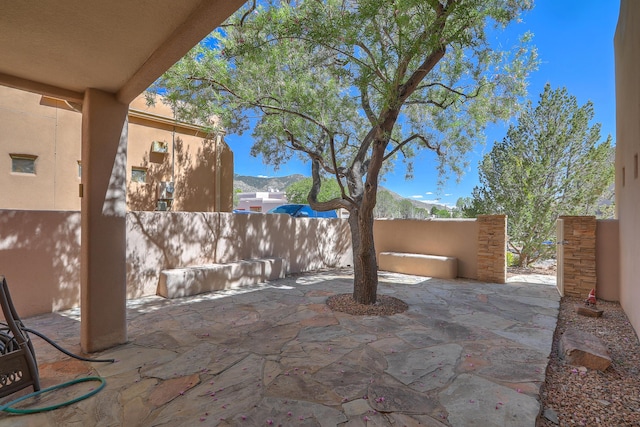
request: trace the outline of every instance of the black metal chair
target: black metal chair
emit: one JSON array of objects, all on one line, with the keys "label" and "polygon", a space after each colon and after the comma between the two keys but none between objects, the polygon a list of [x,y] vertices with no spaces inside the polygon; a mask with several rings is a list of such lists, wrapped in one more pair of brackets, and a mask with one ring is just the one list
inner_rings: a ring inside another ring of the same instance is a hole
[{"label": "black metal chair", "polygon": [[7,396],[26,387],[33,386],[34,391],[40,391],[40,384],[34,349],[30,339],[13,305],[5,277],[0,274],[0,304],[6,323],[0,323],[0,398]]}]

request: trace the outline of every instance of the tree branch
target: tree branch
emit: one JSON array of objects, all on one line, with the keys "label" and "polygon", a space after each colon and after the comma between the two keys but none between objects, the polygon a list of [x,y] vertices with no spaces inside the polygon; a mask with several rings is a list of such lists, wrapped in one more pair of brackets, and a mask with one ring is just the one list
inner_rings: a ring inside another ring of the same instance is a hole
[{"label": "tree branch", "polygon": [[[388,78],[384,75],[377,64],[376,60],[373,54],[367,46],[366,46],[362,43],[359,42],[355,44],[355,45],[362,49],[365,53],[367,57],[371,60],[373,68],[372,71],[384,82],[388,82]],[[368,67],[366,68],[370,68],[372,67]]]},{"label": "tree branch", "polygon": [[385,161],[396,153],[400,150],[410,142],[416,139],[418,139],[422,141],[426,147],[436,152],[439,156],[443,154],[440,145],[434,146],[423,136],[419,134],[415,134],[396,145],[396,147],[383,157],[383,161]]},{"label": "tree branch", "polygon": [[[351,199],[339,198],[335,198],[329,201],[323,202],[319,202],[317,199],[321,186],[320,163],[318,159],[312,159],[312,185],[308,195],[307,200],[312,208],[319,211],[327,211],[333,209],[337,209],[344,208],[348,210],[356,206],[355,202]],[[342,186],[339,180],[340,185]]]},{"label": "tree branch", "polygon": [[371,125],[375,126],[376,122],[376,118],[370,104],[370,99],[369,97],[368,86],[364,83],[361,88],[361,105]]}]

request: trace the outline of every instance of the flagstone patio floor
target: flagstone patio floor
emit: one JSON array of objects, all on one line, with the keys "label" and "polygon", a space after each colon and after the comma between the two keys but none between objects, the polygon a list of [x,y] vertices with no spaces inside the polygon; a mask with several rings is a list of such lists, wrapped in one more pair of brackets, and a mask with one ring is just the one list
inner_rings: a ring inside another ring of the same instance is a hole
[{"label": "flagstone patio floor", "polygon": [[[378,293],[398,297],[410,305],[406,313],[386,317],[356,316],[331,311],[325,303],[328,296],[352,291],[352,272],[346,269],[302,274],[248,288],[206,294],[175,300],[151,297],[128,301],[128,343],[90,356],[116,359],[115,363],[88,363],[69,358],[32,335],[43,388],[88,375],[105,377],[106,387],[90,398],[56,410],[28,415],[0,414],[0,426],[459,426],[534,426],[540,410],[538,394],[544,380],[559,308],[559,296],[552,279],[532,276],[513,277],[507,284],[493,284],[461,279],[445,280],[381,272]],[[43,333],[72,352],[79,353],[79,309],[22,319],[27,327]],[[45,406],[81,395],[99,384],[87,381],[22,403],[18,407]]]}]

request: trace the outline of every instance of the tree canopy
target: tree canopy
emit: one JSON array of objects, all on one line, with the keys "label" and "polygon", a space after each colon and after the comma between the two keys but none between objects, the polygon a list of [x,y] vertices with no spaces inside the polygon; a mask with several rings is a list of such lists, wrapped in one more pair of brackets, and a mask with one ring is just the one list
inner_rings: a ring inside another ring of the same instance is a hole
[{"label": "tree canopy", "polygon": [[[313,184],[312,178],[304,178],[289,185],[285,190],[286,196],[289,203],[299,203],[306,204],[309,193]],[[317,196],[318,201],[323,202],[331,200],[340,196],[341,192],[340,188],[335,180],[323,180],[320,190]]]},{"label": "tree canopy", "polygon": [[[486,123],[508,118],[518,106],[519,98],[525,95],[527,74],[537,63],[535,51],[529,44],[530,35],[525,35],[514,47],[502,51],[494,36],[532,6],[531,0],[265,0],[248,4],[171,69],[157,83],[154,90],[162,92],[180,117],[224,127],[229,132],[242,133],[254,118],[252,153],[276,167],[297,154],[310,161],[313,184],[307,199],[316,210],[348,209],[354,255],[354,300],[367,305],[376,301],[377,271],[373,241],[373,216],[379,179],[399,158],[406,162],[410,176],[413,157],[418,150],[432,151],[437,164],[433,174],[460,173],[465,165],[465,154],[482,139]],[[321,202],[317,199],[323,177],[332,177],[340,186],[340,197]]]},{"label": "tree canopy", "polygon": [[475,188],[470,209],[477,213],[499,213],[508,215],[509,247],[519,255],[519,265],[528,265],[543,256],[549,256],[556,248],[542,242],[554,240],[556,227],[555,222],[559,215],[595,215],[599,207],[597,203],[601,195],[613,187],[614,173],[613,148],[611,135],[601,142],[600,123],[589,125],[595,115],[592,102],[579,106],[576,97],[568,94],[566,88],[553,90],[547,83],[535,107],[530,101],[515,125],[510,126],[503,141],[495,144],[479,165],[480,186]]}]

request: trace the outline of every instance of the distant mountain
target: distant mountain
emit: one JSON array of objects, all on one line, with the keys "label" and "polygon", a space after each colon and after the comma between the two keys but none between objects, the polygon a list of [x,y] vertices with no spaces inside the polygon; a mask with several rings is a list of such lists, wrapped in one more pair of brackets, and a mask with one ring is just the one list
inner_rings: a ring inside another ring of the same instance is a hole
[{"label": "distant mountain", "polygon": [[284,191],[291,184],[306,178],[302,174],[297,174],[281,177],[260,177],[237,175],[234,175],[234,190],[239,189],[243,192],[255,192],[278,191]]},{"label": "distant mountain", "polygon": [[425,203],[413,198],[407,198],[400,195],[384,187],[380,186],[378,191],[386,191],[391,194],[394,200],[398,201],[405,200],[409,200],[414,207],[430,210],[434,205],[439,209],[444,209],[445,207],[444,205],[438,204]]},{"label": "distant mountain", "polygon": [[[307,177],[300,174],[295,174],[281,177],[261,177],[238,175],[234,175],[234,190],[240,189],[243,192],[285,191],[288,186]],[[398,201],[403,200],[409,200],[413,206],[429,210],[435,205],[440,209],[444,209],[445,205],[424,203],[418,200],[404,197],[392,191],[381,186],[378,191],[388,191],[394,199]]]}]

